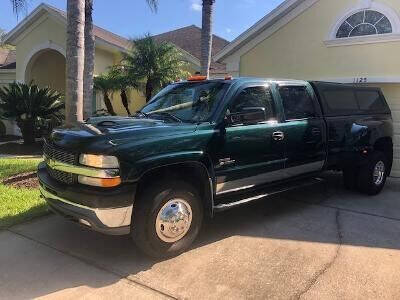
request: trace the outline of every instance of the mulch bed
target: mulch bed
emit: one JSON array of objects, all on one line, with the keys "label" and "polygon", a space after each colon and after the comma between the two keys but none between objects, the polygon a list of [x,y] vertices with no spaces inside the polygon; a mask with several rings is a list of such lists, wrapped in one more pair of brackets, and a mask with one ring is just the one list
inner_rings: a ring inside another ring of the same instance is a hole
[{"label": "mulch bed", "polygon": [[42,141],[32,144],[26,145],[22,143],[12,142],[0,145],[0,154],[15,155],[41,155],[42,153],[43,143]]},{"label": "mulch bed", "polygon": [[36,172],[31,172],[27,173],[24,173],[20,174],[7,178],[1,182],[5,185],[11,186],[17,188],[23,188],[34,189],[39,187],[39,183]]}]

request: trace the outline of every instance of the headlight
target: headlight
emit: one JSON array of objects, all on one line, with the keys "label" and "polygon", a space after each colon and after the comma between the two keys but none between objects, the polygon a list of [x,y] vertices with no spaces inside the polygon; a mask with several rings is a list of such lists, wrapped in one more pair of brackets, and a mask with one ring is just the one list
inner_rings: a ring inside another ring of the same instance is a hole
[{"label": "headlight", "polygon": [[119,163],[117,158],[113,156],[98,155],[86,154],[81,154],[79,158],[79,163],[83,165],[100,168],[119,168]]}]

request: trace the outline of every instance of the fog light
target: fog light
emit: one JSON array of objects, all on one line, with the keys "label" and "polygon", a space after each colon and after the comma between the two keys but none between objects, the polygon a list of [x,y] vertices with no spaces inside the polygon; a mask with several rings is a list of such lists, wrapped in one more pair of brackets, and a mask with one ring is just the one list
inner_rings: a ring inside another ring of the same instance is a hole
[{"label": "fog light", "polygon": [[120,177],[108,178],[98,178],[79,175],[78,178],[78,182],[82,184],[94,186],[103,187],[114,187],[119,185],[120,183],[121,185],[121,179]]}]

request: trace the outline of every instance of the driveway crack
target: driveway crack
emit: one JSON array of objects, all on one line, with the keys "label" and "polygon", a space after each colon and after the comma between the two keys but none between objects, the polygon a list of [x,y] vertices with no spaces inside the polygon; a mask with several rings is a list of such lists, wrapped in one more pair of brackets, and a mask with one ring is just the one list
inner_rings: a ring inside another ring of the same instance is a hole
[{"label": "driveway crack", "polygon": [[325,274],[333,265],[339,256],[340,254],[341,247],[343,243],[343,234],[341,225],[340,220],[340,211],[341,210],[337,209],[335,215],[335,220],[337,232],[337,241],[338,241],[336,249],[334,254],[330,261],[325,264],[324,265],[321,270],[317,271],[307,283],[304,289],[298,292],[294,297],[294,299],[300,299],[309,291],[310,291],[317,282],[319,278]]}]

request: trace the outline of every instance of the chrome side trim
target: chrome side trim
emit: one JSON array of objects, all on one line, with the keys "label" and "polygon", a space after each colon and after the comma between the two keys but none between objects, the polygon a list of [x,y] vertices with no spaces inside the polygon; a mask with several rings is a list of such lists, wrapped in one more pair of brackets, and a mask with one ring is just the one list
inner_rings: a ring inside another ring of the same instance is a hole
[{"label": "chrome side trim", "polygon": [[223,204],[220,204],[216,206],[214,206],[214,210],[217,211],[221,211],[225,210],[241,205],[260,199],[266,197],[285,192],[295,189],[312,185],[323,182],[324,180],[320,178],[314,178],[313,177],[314,181],[301,184],[285,188],[284,189],[266,193],[265,192],[248,198],[245,198],[235,202]]},{"label": "chrome side trim", "polygon": [[64,203],[84,210],[93,212],[101,223],[106,227],[111,228],[115,228],[127,226],[131,225],[131,219],[133,207],[133,204],[127,207],[104,209],[100,209],[92,208],[72,202],[51,193],[46,190],[40,185],[39,189],[44,198],[55,200],[57,200]]},{"label": "chrome side trim", "polygon": [[218,184],[217,183],[216,192],[217,195],[248,189],[260,184],[269,183],[280,180],[285,179],[299,175],[322,170],[324,165],[325,161],[318,161],[316,162],[310,163],[288,168],[284,168],[279,170],[263,173],[253,176],[236,180],[223,182]]},{"label": "chrome side trim", "polygon": [[69,173],[80,175],[91,177],[102,178],[114,178],[119,176],[119,169],[99,169],[91,167],[72,165],[61,162],[47,157],[43,157],[46,163],[52,169]]}]

